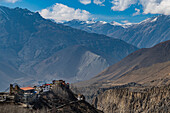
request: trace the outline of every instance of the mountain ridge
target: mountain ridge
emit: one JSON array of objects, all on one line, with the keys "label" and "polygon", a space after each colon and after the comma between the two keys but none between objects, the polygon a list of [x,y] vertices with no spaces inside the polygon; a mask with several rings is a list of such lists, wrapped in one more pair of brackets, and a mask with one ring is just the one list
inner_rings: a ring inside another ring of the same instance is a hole
[{"label": "mountain ridge", "polygon": [[[161,43],[151,48],[143,49],[138,50],[132,53],[119,62],[109,67],[96,76],[91,79],[91,80],[83,82],[77,83],[77,84],[81,86],[81,85],[85,86],[85,84],[98,84],[99,86],[103,84],[108,85],[106,84],[112,85],[122,83],[122,84],[124,83],[120,81],[123,80],[125,84],[126,82],[127,84],[126,80],[131,80],[128,82],[136,82],[134,78],[135,78],[135,74],[136,72],[136,77],[138,74],[141,75],[140,73],[145,70],[145,74],[143,74],[143,76],[145,75],[149,77],[149,76],[153,75],[152,76],[157,75],[161,78],[161,74],[156,74],[157,72],[153,69],[162,70],[162,67],[164,67],[166,71],[162,73],[167,74],[167,77],[169,76],[168,73],[169,73],[168,70],[170,67],[169,68],[170,54],[170,40]],[[150,80],[151,81],[156,80],[156,78],[155,77],[151,77]],[[152,69],[152,74],[149,74],[149,69]],[[162,74],[162,76],[162,81],[166,79],[165,77],[164,79]],[[134,73],[132,77],[130,73]],[[138,76],[139,79],[141,77],[139,76]],[[168,81],[169,79],[169,78],[167,79]],[[137,81],[137,78],[136,79]]]},{"label": "mountain ridge", "polygon": [[83,21],[74,22],[77,20],[75,20],[63,23],[64,25],[73,27],[74,28],[85,30],[85,31],[90,32],[107,35],[107,36],[123,40],[126,42],[136,46],[139,48],[148,48],[152,47],[157,44],[164,41],[170,40],[170,17],[169,15],[159,15],[147,19],[139,23],[129,24],[129,26],[125,24],[125,25],[117,23],[115,24],[110,23],[98,24],[96,24],[101,22],[99,22],[87,23]]},{"label": "mountain ridge", "polygon": [[[110,65],[117,62],[126,56],[130,53],[138,49],[138,48],[123,41],[119,39],[114,39],[104,35],[99,35],[94,33],[90,33],[80,30],[76,29],[52,22],[51,20],[47,20],[41,17],[39,13],[35,13],[30,11],[26,9],[18,8],[14,8],[0,7],[0,42],[1,40],[0,49],[0,59],[7,63],[7,64],[12,66],[19,71],[25,74],[29,78],[37,78],[29,81],[34,82],[39,81],[46,75],[40,75],[44,72],[38,72],[46,66],[40,66],[41,69],[35,70],[38,65],[45,63],[40,63],[46,60],[56,54],[60,51],[63,51],[63,53],[67,53],[68,50],[65,48],[73,48],[69,51],[74,51],[74,46],[78,45],[77,47],[81,50],[83,46],[87,50],[91,56],[95,57],[99,56],[100,58],[96,60],[91,60],[91,63],[94,64],[101,61],[100,57]],[[100,70],[95,70],[94,74],[98,73],[108,65],[102,65]],[[73,54],[69,54],[70,56],[63,54],[63,58],[69,58]],[[73,61],[77,60],[72,57],[72,66],[77,64]],[[82,58],[88,57],[88,54],[82,54]],[[92,69],[91,72],[86,76],[90,77],[90,73],[94,73]],[[76,51],[77,54],[81,52],[82,51]],[[86,67],[82,65],[83,69],[86,69]],[[77,69],[73,70],[69,70],[75,72]],[[57,72],[53,75],[57,76]],[[69,78],[64,76],[61,78]],[[23,84],[24,82],[23,78],[22,80]],[[57,65],[62,65],[61,63]],[[69,76],[71,75],[66,74]],[[78,63],[81,64],[81,62]],[[74,73],[77,74],[79,73]]]}]

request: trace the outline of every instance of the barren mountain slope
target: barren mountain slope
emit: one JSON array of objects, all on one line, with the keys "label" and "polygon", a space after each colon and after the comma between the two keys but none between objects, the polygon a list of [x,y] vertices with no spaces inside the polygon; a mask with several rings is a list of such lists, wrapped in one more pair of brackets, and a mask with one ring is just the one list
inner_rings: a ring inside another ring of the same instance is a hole
[{"label": "barren mountain slope", "polygon": [[[147,49],[141,49],[131,54],[116,64],[111,66],[102,72],[98,75],[91,79],[91,80],[79,83],[77,84],[83,86],[85,85],[97,83],[95,84],[101,84],[105,82],[107,83],[116,81],[120,80],[120,82],[123,78],[124,76],[125,83],[127,83],[125,77],[128,78],[130,79],[128,80],[134,80],[134,82],[137,82],[137,80],[141,80],[145,77],[150,77],[152,81],[152,79],[156,78],[157,74],[155,73],[160,72],[159,76],[161,77],[161,72],[163,69],[165,72],[163,74],[168,75],[170,73],[169,70],[169,62],[167,61],[170,61],[170,41],[165,41],[167,42],[163,42],[151,48]],[[138,75],[134,75],[135,71],[137,73],[141,72],[142,73]],[[152,72],[149,70],[153,70]],[[144,71],[143,73],[140,71]],[[165,68],[165,69],[163,68],[164,66]],[[155,76],[154,78],[152,77]],[[161,64],[158,64],[159,63]],[[162,76],[163,77],[164,75]]]}]

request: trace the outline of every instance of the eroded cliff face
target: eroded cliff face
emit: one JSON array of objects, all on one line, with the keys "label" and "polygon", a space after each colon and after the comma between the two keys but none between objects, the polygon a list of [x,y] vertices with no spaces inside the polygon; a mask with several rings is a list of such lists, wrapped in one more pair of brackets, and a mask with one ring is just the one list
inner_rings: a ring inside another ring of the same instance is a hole
[{"label": "eroded cliff face", "polygon": [[168,113],[170,110],[170,97],[169,99],[170,91],[170,85],[166,85],[168,86],[155,87],[149,88],[120,88],[108,90],[101,94],[96,97],[93,101],[93,105],[98,109],[104,111],[104,113],[140,113],[138,112],[149,113],[153,112],[156,113]]}]

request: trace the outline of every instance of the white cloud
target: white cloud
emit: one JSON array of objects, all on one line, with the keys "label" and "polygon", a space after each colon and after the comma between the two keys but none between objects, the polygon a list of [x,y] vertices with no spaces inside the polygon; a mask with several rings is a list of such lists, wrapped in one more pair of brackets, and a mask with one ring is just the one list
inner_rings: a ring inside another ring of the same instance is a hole
[{"label": "white cloud", "polygon": [[140,9],[135,8],[135,10],[136,12],[132,15],[135,16],[140,14]]},{"label": "white cloud", "polygon": [[[143,9],[143,13],[146,14],[150,13],[153,14],[161,14],[170,15],[170,0],[114,0],[111,2],[113,5],[113,7],[111,9],[115,11],[123,11],[130,7],[133,3],[134,4],[138,3],[138,5],[142,5]],[[140,10],[139,9],[135,9],[137,12],[132,15],[136,15],[140,14]]]},{"label": "white cloud", "polygon": [[0,0],[1,1],[10,3],[14,3],[20,0]]},{"label": "white cloud", "polygon": [[104,6],[104,4],[102,4],[106,1],[104,0],[94,0],[93,3],[99,5]]},{"label": "white cloud", "polygon": [[142,4],[144,12],[142,13],[147,14],[149,13],[154,14],[161,14],[170,15],[170,0],[140,0],[141,5]]},{"label": "white cloud", "polygon": [[91,4],[91,0],[79,0],[82,4],[87,5],[87,4]]},{"label": "white cloud", "polygon": [[113,7],[111,9],[115,11],[123,11],[131,6],[131,5],[136,3],[138,1],[136,0],[114,0],[111,2],[113,5]]},{"label": "white cloud", "polygon": [[79,0],[79,2],[85,5],[93,3],[91,2],[93,1],[94,4],[102,6],[104,6],[104,4],[103,4],[105,1],[106,0]]},{"label": "white cloud", "polygon": [[57,22],[69,21],[75,19],[84,20],[88,20],[90,16],[90,13],[88,11],[79,9],[75,9],[62,4],[56,3],[56,4],[51,7],[50,7],[46,9],[42,9],[40,12],[41,16],[47,19],[52,19],[56,21]]}]

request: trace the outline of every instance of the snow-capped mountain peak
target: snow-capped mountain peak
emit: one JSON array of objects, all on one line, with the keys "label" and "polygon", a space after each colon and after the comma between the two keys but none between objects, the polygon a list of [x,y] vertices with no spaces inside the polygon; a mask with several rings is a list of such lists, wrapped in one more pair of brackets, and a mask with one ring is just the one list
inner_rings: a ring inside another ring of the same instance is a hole
[{"label": "snow-capped mountain peak", "polygon": [[92,24],[97,23],[93,20],[90,20],[86,21],[86,24]]},{"label": "snow-capped mountain peak", "polygon": [[151,17],[153,18],[148,18],[138,23],[139,24],[151,23],[157,21],[158,19],[159,18],[163,15],[158,15],[160,16]]},{"label": "snow-capped mountain peak", "polygon": [[116,25],[114,26],[118,25],[116,26],[121,26],[123,25],[115,21],[113,21],[109,23],[112,25]]},{"label": "snow-capped mountain peak", "polygon": [[107,22],[103,21],[99,21],[99,23],[103,24],[107,24]]},{"label": "snow-capped mountain peak", "polygon": [[113,21],[109,23],[114,26],[120,26],[124,28],[127,28],[137,23],[130,23],[130,22],[123,24]]}]

